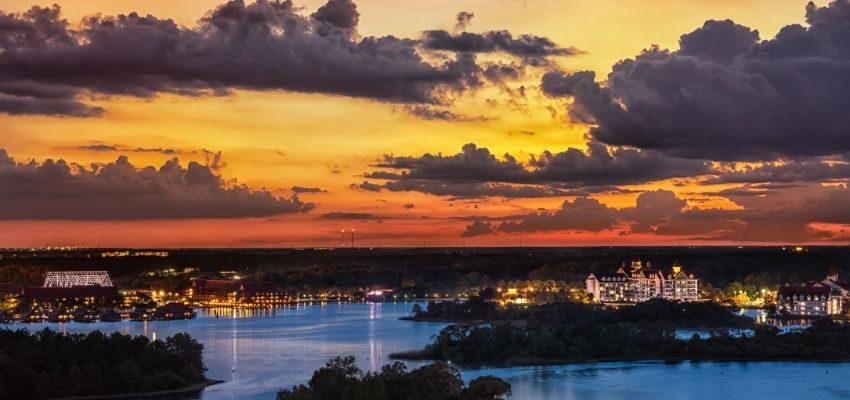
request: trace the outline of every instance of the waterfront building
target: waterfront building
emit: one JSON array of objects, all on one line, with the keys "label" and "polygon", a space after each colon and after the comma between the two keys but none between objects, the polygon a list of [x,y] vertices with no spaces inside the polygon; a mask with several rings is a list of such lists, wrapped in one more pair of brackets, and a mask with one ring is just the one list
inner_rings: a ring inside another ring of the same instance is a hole
[{"label": "waterfront building", "polygon": [[290,300],[288,294],[283,292],[275,283],[244,280],[202,279],[195,279],[185,295],[195,304],[206,306],[247,307],[264,307],[287,304]]},{"label": "waterfront building", "polygon": [[289,301],[288,296],[285,292],[281,291],[276,284],[269,282],[245,281],[240,281],[237,293],[237,302],[244,305],[251,306],[267,306],[280,305]]},{"label": "waterfront building", "polygon": [[51,271],[46,273],[43,285],[44,288],[53,287],[59,287],[66,288],[82,286],[94,286],[111,287],[113,284],[107,271]]},{"label": "waterfront building", "polygon": [[686,274],[678,262],[674,263],[670,271],[666,272],[657,269],[653,269],[650,263],[645,264],[639,259],[635,257],[628,269],[624,263],[614,274],[606,275],[590,274],[586,280],[586,291],[593,296],[594,301],[605,303],[636,303],[655,298],[663,298],[672,300],[691,301],[699,301],[699,280],[692,275]]},{"label": "waterfront building", "polygon": [[120,301],[121,297],[116,287],[86,286],[80,286],[76,287],[27,287],[23,289],[22,297],[29,303],[70,302],[82,303],[90,305],[102,300],[113,301]]},{"label": "waterfront building", "polygon": [[815,317],[831,315],[837,315],[842,313],[841,295],[839,291],[821,283],[816,283],[808,286],[783,286],[778,289],[777,294],[777,311],[781,313],[796,316],[806,316]]}]

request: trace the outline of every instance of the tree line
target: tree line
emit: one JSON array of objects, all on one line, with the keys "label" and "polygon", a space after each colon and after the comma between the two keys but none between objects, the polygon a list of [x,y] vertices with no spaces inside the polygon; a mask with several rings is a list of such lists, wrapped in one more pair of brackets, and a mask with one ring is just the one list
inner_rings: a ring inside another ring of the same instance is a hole
[{"label": "tree line", "polygon": [[521,320],[506,320],[480,325],[451,325],[443,329],[422,352],[394,355],[398,358],[445,360],[460,363],[479,363],[484,362],[529,364],[547,362],[578,362],[600,360],[663,359],[721,360],[850,360],[850,349],[846,345],[850,339],[850,324],[834,322],[830,319],[816,320],[809,328],[796,332],[783,333],[773,326],[757,326],[736,330],[725,329],[710,331],[710,336],[705,338],[698,334],[688,339],[678,338],[672,321],[689,322],[690,318],[684,319],[668,314],[667,306],[656,304],[646,310],[632,310],[620,314],[623,318],[618,320],[600,311],[589,311],[574,307],[548,307],[556,313],[550,316],[532,313],[529,319]]},{"label": "tree line", "polygon": [[24,329],[16,330],[0,329],[0,392],[3,398],[16,399],[35,399],[145,392],[176,389],[204,381],[206,368],[203,361],[203,345],[186,333],[179,333],[164,340],[151,340],[144,336],[123,335],[117,332],[108,335],[98,331],[85,334],[65,334],[47,329],[31,333]]},{"label": "tree line", "polygon": [[570,325],[580,321],[593,321],[605,324],[624,322],[640,323],[645,322],[657,323],[670,328],[735,328],[751,326],[754,321],[750,318],[733,314],[729,309],[712,302],[680,302],[658,298],[628,306],[614,308],[598,304],[589,304],[567,301],[534,305],[508,305],[500,308],[492,300],[494,295],[491,289],[480,291],[478,296],[470,297],[468,301],[454,301],[430,302],[424,310],[419,304],[413,306],[413,320],[436,320],[461,322],[480,321],[523,321],[533,324],[550,326],[555,325]]}]

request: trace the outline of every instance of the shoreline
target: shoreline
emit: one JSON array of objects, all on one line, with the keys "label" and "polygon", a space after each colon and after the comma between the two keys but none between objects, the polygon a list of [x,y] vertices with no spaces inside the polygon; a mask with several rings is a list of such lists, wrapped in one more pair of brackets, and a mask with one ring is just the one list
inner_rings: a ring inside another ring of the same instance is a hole
[{"label": "shoreline", "polygon": [[215,385],[226,382],[224,380],[208,379],[204,381],[196,383],[176,389],[156,391],[152,392],[136,392],[119,394],[103,395],[80,396],[56,398],[48,399],[51,400],[122,400],[145,399],[154,399],[178,395],[186,395],[200,392],[206,388]]},{"label": "shoreline", "polygon": [[[471,362],[451,363],[462,366],[477,366],[482,367],[505,368],[533,366],[559,366],[616,362],[658,362],[669,363],[692,362],[731,362],[735,363],[784,362],[831,363],[850,363],[850,358],[834,359],[811,359],[789,358],[760,358],[756,359],[740,358],[725,358],[721,357],[713,358],[665,357],[617,357],[613,358],[587,359],[553,359],[531,358],[518,358],[497,362]],[[437,361],[450,362],[447,360],[442,360],[431,358],[423,350],[394,353],[389,355],[390,359],[404,361]]]}]

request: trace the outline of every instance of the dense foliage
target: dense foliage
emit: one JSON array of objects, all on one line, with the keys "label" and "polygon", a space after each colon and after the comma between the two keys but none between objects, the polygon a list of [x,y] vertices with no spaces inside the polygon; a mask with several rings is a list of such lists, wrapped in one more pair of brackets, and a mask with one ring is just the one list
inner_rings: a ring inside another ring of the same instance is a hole
[{"label": "dense foliage", "polygon": [[202,356],[203,346],[187,334],[177,334],[163,341],[159,340],[152,341],[144,336],[123,335],[117,332],[110,335],[97,331],[86,334],[64,334],[46,329],[32,334],[25,330],[0,330],[0,397],[12,399],[31,399],[141,392],[175,389],[203,381],[206,369]]},{"label": "dense foliage", "polygon": [[118,284],[130,284],[142,274],[153,270],[169,268],[199,268],[202,273],[212,273],[240,266],[239,272],[253,279],[268,279],[283,285],[291,292],[325,289],[378,286],[409,289],[417,298],[429,293],[474,287],[499,286],[500,282],[519,280],[554,280],[582,284],[589,273],[612,273],[621,263],[629,261],[636,256],[658,268],[668,269],[676,260],[705,283],[732,291],[741,290],[754,293],[759,289],[823,279],[828,270],[850,276],[850,270],[845,267],[850,251],[846,246],[814,247],[798,252],[789,247],[685,247],[515,248],[382,249],[378,248],[324,250],[262,249],[206,250],[202,249],[170,250],[169,257],[100,257],[100,250],[88,250],[18,254],[14,250],[0,251],[0,282],[13,282],[24,285],[40,285],[45,270],[68,269],[107,269]]},{"label": "dense foliage", "polygon": [[384,366],[380,372],[363,372],[357,365],[354,357],[337,357],[315,372],[307,385],[296,386],[291,390],[283,389],[277,393],[277,400],[500,400],[511,394],[510,384],[491,376],[482,377],[472,380],[466,388],[458,371],[444,363],[438,362],[409,371],[404,364],[399,362]]},{"label": "dense foliage", "polygon": [[550,325],[568,325],[583,321],[593,321],[605,324],[621,322],[630,322],[634,323],[647,322],[658,323],[669,327],[692,328],[744,327],[753,324],[753,319],[732,314],[729,310],[715,303],[709,302],[679,302],[662,299],[654,299],[629,306],[613,308],[600,305],[565,302],[526,306],[509,306],[497,309],[495,303],[485,300],[485,297],[473,296],[467,301],[454,301],[432,302],[424,309],[415,305],[413,310],[414,318],[424,320],[475,321],[515,321],[520,320],[535,324]]},{"label": "dense foliage", "polygon": [[570,324],[529,324],[501,323],[482,326],[468,326],[452,325],[442,330],[418,357],[463,362],[502,362],[533,363],[551,361],[564,362],[611,359],[677,359],[784,360],[850,360],[850,349],[846,345],[850,340],[850,325],[836,323],[828,319],[817,321],[804,331],[780,334],[776,327],[758,326],[735,336],[724,330],[716,332],[706,339],[695,334],[690,340],[677,339],[674,332],[662,323],[640,322],[581,321]]}]

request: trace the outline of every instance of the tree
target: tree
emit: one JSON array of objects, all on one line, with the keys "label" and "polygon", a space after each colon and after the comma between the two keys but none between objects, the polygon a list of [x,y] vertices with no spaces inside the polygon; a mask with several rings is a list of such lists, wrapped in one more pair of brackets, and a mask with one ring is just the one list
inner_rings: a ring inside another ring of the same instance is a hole
[{"label": "tree", "polygon": [[462,395],[462,400],[501,400],[512,394],[511,389],[511,385],[498,378],[491,376],[482,376],[471,381],[467,389],[465,389]]}]

